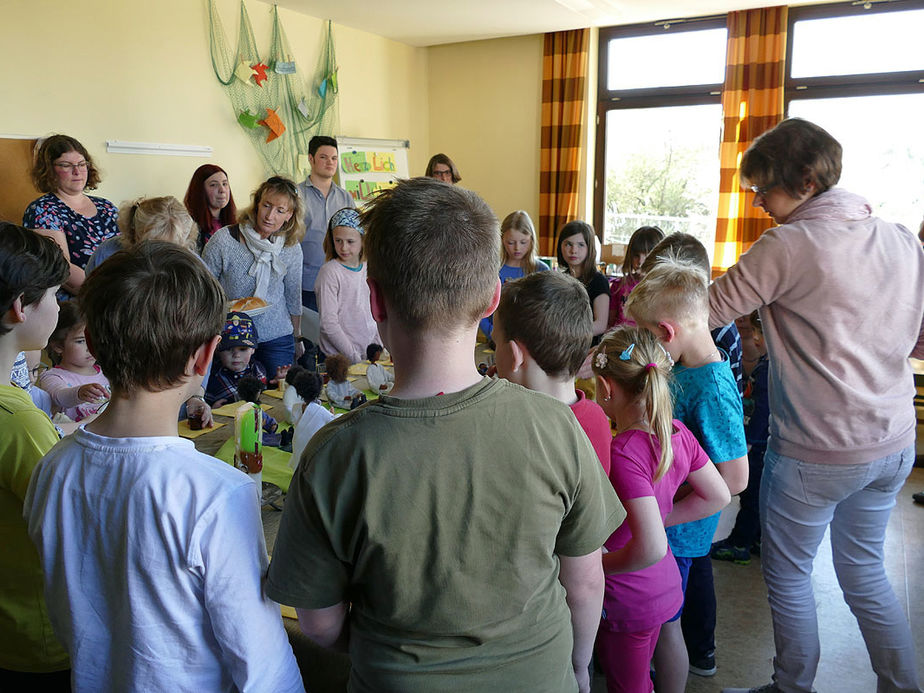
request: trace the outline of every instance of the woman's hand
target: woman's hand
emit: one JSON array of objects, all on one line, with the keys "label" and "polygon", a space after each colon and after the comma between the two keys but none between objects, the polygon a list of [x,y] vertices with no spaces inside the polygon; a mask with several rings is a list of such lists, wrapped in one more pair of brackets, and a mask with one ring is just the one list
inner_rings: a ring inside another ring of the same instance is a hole
[{"label": "woman's hand", "polygon": [[304,343],[300,338],[296,337],[295,344],[295,359],[298,360],[304,355],[305,351],[305,347]]},{"label": "woman's hand", "polygon": [[100,403],[109,399],[109,393],[105,387],[97,383],[89,383],[79,387],[77,393],[79,401],[90,403]]}]

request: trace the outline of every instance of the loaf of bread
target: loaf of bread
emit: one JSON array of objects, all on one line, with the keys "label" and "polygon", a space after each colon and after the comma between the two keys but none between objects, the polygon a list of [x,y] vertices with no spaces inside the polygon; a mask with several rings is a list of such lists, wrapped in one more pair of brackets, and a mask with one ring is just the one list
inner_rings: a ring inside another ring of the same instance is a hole
[{"label": "loaf of bread", "polygon": [[268,304],[262,299],[258,297],[244,297],[232,301],[229,306],[229,311],[247,312],[259,309],[266,308]]}]

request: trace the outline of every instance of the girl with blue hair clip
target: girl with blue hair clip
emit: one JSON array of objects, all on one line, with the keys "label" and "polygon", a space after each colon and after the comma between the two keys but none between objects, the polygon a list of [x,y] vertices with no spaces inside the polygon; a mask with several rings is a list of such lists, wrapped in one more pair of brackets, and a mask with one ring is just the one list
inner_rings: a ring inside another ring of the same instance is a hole
[{"label": "girl with blue hair clip", "polygon": [[366,280],[367,272],[363,257],[363,230],[359,222],[359,214],[354,208],[342,208],[332,215],[323,244],[326,261],[319,271],[315,286],[320,318],[320,348],[326,354],[344,354],[353,364],[364,359],[367,344],[380,341],[377,328],[370,311],[369,292]]}]

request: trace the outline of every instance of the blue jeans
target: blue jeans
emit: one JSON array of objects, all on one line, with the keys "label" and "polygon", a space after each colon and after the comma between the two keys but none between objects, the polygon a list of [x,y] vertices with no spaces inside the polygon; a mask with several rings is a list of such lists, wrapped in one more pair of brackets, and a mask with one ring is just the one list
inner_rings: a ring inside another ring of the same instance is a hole
[{"label": "blue jeans", "polygon": [[276,369],[280,366],[291,365],[295,363],[295,343],[293,334],[287,334],[275,339],[258,343],[254,357],[263,364],[266,370],[268,381],[276,378]]},{"label": "blue jeans", "polygon": [[763,573],[768,589],[775,638],[774,679],[781,693],[810,693],[820,655],[815,601],[811,584],[812,564],[826,529],[830,525],[833,560],[838,581],[852,613],[856,616],[878,681],[877,693],[919,690],[915,666],[915,653],[909,624],[885,574],[883,563],[883,546],[887,522],[897,494],[912,469],[915,455],[914,445],[899,452],[861,465],[814,464],[782,456],[771,449],[766,452],[760,495]]}]

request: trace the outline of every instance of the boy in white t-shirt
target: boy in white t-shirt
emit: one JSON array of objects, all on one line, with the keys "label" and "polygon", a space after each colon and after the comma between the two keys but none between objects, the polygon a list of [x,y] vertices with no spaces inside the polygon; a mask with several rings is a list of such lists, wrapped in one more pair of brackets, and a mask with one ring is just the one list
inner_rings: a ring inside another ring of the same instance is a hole
[{"label": "boy in white t-shirt", "polygon": [[58,444],[37,466],[26,496],[24,513],[45,569],[45,593],[53,628],[71,655],[74,689],[95,691],[232,690],[303,691],[303,685],[276,606],[261,591],[267,556],[252,480],[229,465],[197,452],[191,442],[177,437],[177,413],[182,403],[199,389],[217,345],[224,318],[224,294],[196,256],[166,241],[145,241],[112,257],[88,278],[79,295],[87,319],[87,340],[112,386],[111,404],[98,418]]}]

